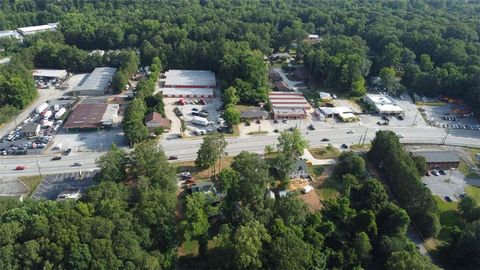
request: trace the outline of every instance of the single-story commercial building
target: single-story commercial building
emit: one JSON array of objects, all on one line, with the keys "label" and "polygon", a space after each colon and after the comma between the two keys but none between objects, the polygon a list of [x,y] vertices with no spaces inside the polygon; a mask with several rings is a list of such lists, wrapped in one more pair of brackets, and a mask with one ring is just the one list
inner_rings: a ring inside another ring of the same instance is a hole
[{"label": "single-story commercial building", "polygon": [[166,72],[163,86],[161,90],[164,97],[169,97],[190,98],[188,97],[197,98],[204,98],[213,97],[213,90],[216,86],[215,74],[211,71],[197,70],[170,70]]},{"label": "single-story commercial building", "polygon": [[82,84],[74,88],[72,92],[74,96],[100,96],[104,95],[109,86],[116,71],[116,68],[108,67],[99,67],[94,69],[94,70],[86,79]]},{"label": "single-story commercial building", "polygon": [[453,168],[459,168],[460,160],[456,152],[452,151],[417,151],[412,154],[416,156],[421,156],[425,158],[428,166],[430,170],[433,169],[445,169],[447,170]]},{"label": "single-story commercial building", "polygon": [[367,94],[364,99],[364,101],[368,104],[373,107],[374,110],[378,113],[382,115],[404,115],[404,110],[399,106],[396,103],[393,99],[386,95],[378,94]]},{"label": "single-story commercial building", "polygon": [[341,106],[339,107],[319,107],[320,112],[327,117],[332,117],[339,116],[342,114],[353,114],[353,110],[347,107]]},{"label": "single-story commercial building", "polygon": [[38,33],[48,31],[56,31],[58,24],[59,23],[48,23],[50,24],[34,26],[22,27],[18,28],[17,30],[20,34],[24,36]]},{"label": "single-story commercial building", "polygon": [[161,128],[165,131],[169,130],[171,126],[171,122],[168,118],[163,118],[160,113],[156,112],[153,112],[146,115],[145,120],[145,124],[149,131],[153,131],[157,128]]},{"label": "single-story commercial building", "polygon": [[23,126],[20,132],[27,137],[37,136],[40,132],[41,131],[41,127],[39,124],[31,123],[30,123]]},{"label": "single-story commercial building", "polygon": [[3,30],[5,31],[0,31],[0,39],[3,38],[22,39],[20,38],[22,38],[20,34],[17,31],[13,30]]},{"label": "single-story commercial building", "polygon": [[272,105],[273,116],[275,120],[280,118],[289,119],[303,119],[307,118],[307,110],[311,109],[310,105],[304,97],[302,93],[294,92],[271,92],[269,95],[269,99]]},{"label": "single-story commercial building", "polygon": [[60,80],[65,80],[68,75],[67,71],[63,69],[35,69],[32,74],[35,80],[36,79],[46,79],[51,80],[55,79]]},{"label": "single-story commercial building", "polygon": [[67,130],[72,129],[99,129],[102,127],[107,127],[112,125],[115,121],[118,115],[119,105],[115,104],[95,103],[97,104],[80,104],[75,107],[67,120],[64,125]]},{"label": "single-story commercial building", "polygon": [[253,109],[241,112],[241,114],[240,118],[243,120],[258,120],[265,119],[268,117],[268,113],[264,110],[261,108],[255,108]]}]

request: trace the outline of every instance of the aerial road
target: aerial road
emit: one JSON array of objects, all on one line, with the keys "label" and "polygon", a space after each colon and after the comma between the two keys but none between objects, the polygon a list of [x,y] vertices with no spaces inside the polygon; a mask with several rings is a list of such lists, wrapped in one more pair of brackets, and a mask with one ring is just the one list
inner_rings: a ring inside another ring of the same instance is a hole
[{"label": "aerial road", "polygon": [[[439,144],[476,147],[480,146],[480,132],[467,130],[447,133],[444,129],[428,127],[402,127],[376,128],[356,127],[354,128],[336,128],[310,131],[302,135],[310,142],[310,146],[318,146],[331,144],[335,146],[357,144],[363,141],[365,135],[365,142],[368,143],[374,138],[376,130],[385,129],[391,130],[402,136],[401,142],[411,144]],[[80,152],[72,153],[68,156],[63,156],[61,160],[51,160],[55,155],[4,156],[0,158],[0,176],[8,176],[43,175],[96,169],[95,160],[105,152]],[[228,145],[226,151],[228,156],[234,156],[243,151],[263,153],[266,145],[276,146],[278,134],[272,134],[261,136],[227,138]],[[174,140],[161,140],[160,145],[168,156],[175,156],[179,158],[174,162],[194,160],[202,139],[176,139]],[[24,170],[15,170],[17,166],[25,166]],[[82,166],[73,166],[79,162]]]}]

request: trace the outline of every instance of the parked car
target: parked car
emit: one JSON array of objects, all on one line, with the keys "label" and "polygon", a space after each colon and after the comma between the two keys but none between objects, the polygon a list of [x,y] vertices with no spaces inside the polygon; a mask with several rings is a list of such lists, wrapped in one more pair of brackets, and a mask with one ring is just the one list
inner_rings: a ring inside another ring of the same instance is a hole
[{"label": "parked car", "polygon": [[315,130],[315,127],[311,124],[306,128],[310,130]]},{"label": "parked car", "polygon": [[462,199],[466,198],[468,195],[464,192],[462,193],[458,196]]},{"label": "parked car", "polygon": [[438,171],[440,173],[438,174],[445,175],[447,174],[445,170],[441,169]]},{"label": "parked car", "polygon": [[451,197],[449,196],[445,196],[444,199],[445,197],[445,201],[450,202],[452,202],[453,201]]},{"label": "parked car", "polygon": [[16,166],[15,170],[18,170],[16,171],[20,170],[24,170],[25,168],[25,166],[19,166],[21,165],[17,166]]},{"label": "parked car", "polygon": [[314,188],[312,186],[308,185],[302,188],[302,193],[306,194],[314,190]]},{"label": "parked car", "polygon": [[68,156],[71,152],[72,150],[73,149],[69,148],[68,149],[64,151],[64,155]]},{"label": "parked car", "polygon": [[168,160],[176,160],[179,158],[176,156],[170,156],[169,155]]},{"label": "parked car", "polygon": [[432,169],[431,174],[435,176],[439,176],[440,175],[438,171],[434,170],[433,171]]},{"label": "parked car", "polygon": [[341,147],[343,149],[348,149],[348,145],[344,144],[342,144]]},{"label": "parked car", "polygon": [[287,119],[283,119],[282,122],[283,123],[287,123]]}]

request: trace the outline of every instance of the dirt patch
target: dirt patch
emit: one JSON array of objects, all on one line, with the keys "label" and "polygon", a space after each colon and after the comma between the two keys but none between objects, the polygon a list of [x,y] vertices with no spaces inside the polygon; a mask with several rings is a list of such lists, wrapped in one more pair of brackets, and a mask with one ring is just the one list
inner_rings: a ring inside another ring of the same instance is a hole
[{"label": "dirt patch", "polygon": [[317,192],[313,192],[308,192],[310,193],[300,195],[300,198],[307,204],[310,211],[313,212],[323,209],[323,205],[321,202]]}]

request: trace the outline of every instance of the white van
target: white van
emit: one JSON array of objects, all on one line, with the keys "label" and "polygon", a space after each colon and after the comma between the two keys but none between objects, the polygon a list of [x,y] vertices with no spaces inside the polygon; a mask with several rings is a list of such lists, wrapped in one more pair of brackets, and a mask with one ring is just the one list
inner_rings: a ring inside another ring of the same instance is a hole
[{"label": "white van", "polygon": [[308,185],[302,188],[302,193],[306,194],[314,190],[314,188],[312,186]]}]

